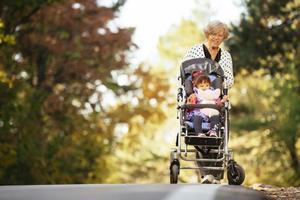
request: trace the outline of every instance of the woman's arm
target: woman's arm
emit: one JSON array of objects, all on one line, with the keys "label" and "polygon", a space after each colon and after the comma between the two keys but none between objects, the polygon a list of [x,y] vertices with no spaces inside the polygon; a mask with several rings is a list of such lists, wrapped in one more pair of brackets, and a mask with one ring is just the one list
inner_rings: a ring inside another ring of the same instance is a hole
[{"label": "woman's arm", "polygon": [[221,65],[224,72],[224,74],[226,78],[227,87],[230,88],[233,86],[234,82],[233,69],[232,58],[229,52],[225,51],[224,52],[224,57],[222,58],[223,60],[222,65],[223,63],[223,66]]}]

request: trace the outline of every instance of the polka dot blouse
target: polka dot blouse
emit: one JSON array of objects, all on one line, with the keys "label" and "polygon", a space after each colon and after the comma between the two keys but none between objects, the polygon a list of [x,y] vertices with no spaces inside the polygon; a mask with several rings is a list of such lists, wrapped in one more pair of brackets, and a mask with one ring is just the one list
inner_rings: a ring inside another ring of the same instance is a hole
[{"label": "polka dot blouse", "polygon": [[[215,61],[217,61],[223,69],[225,77],[226,77],[225,81],[227,82],[229,88],[232,87],[232,86],[234,82],[233,72],[232,59],[230,54],[228,51],[222,50],[220,48],[220,50],[217,55]],[[196,58],[207,58],[211,59],[211,57],[205,45],[203,44],[198,44],[196,45],[195,45],[189,50],[188,51],[184,57],[183,60],[184,61]]]}]

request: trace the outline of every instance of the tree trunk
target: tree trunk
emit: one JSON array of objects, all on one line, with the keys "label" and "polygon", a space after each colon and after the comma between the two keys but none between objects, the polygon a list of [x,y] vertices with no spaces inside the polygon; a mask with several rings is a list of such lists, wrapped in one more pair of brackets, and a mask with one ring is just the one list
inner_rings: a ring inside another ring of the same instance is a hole
[{"label": "tree trunk", "polygon": [[300,162],[298,158],[297,151],[296,147],[295,146],[296,144],[294,143],[293,145],[288,148],[289,149],[289,153],[291,158],[291,165],[297,176],[300,177]]}]

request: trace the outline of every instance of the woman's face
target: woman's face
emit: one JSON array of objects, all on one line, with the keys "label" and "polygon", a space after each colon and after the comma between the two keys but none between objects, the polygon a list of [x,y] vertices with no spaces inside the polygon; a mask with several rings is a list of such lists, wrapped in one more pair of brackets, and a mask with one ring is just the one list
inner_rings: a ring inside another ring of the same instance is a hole
[{"label": "woman's face", "polygon": [[209,45],[213,48],[219,48],[220,44],[223,42],[224,38],[224,31],[223,29],[220,29],[216,30],[217,31],[211,33],[210,35],[209,33],[207,40]]}]

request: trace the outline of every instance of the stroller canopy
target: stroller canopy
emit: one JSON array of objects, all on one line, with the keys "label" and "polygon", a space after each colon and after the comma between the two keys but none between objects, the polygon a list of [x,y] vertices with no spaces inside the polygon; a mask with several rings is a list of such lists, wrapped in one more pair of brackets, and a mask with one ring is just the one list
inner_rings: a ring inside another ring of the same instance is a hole
[{"label": "stroller canopy", "polygon": [[180,71],[181,76],[181,80],[184,81],[188,76],[192,74],[193,71],[197,71],[202,70],[203,73],[207,75],[209,75],[214,74],[223,78],[224,74],[224,73],[220,65],[216,62],[206,58],[197,58],[195,59],[187,60],[182,63],[181,66],[181,73]]}]

